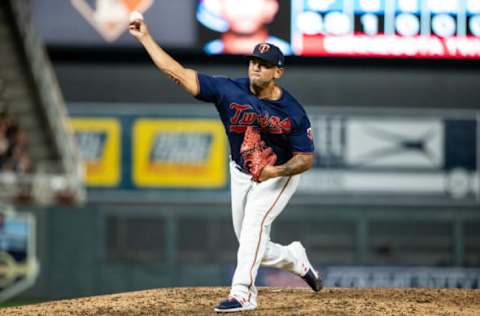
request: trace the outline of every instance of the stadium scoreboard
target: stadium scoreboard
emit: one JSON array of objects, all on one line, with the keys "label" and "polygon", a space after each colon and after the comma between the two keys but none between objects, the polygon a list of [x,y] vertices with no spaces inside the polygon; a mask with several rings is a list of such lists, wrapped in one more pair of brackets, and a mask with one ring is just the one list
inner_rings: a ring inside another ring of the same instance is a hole
[{"label": "stadium scoreboard", "polygon": [[442,58],[480,58],[480,0],[301,0],[292,2],[292,46],[296,55],[321,56],[398,57]]}]

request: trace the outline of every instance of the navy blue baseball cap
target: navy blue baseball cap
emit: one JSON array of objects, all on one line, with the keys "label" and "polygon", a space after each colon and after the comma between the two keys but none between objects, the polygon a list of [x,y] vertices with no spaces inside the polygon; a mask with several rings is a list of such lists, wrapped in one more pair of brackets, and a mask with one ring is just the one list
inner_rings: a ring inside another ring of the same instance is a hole
[{"label": "navy blue baseball cap", "polygon": [[260,43],[255,46],[252,54],[247,56],[249,59],[256,58],[278,67],[283,68],[284,66],[284,56],[280,49],[276,46],[272,44],[268,43]]}]

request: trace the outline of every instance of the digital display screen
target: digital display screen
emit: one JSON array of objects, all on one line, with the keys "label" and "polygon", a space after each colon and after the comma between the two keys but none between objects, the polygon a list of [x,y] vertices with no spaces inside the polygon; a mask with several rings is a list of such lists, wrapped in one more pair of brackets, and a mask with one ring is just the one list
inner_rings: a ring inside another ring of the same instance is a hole
[{"label": "digital display screen", "polygon": [[243,55],[251,53],[256,44],[263,42],[269,42],[279,47],[285,55],[292,55],[291,42],[290,14],[291,0],[199,0],[197,5],[196,16],[199,26],[198,45],[206,54],[232,54]]},{"label": "digital display screen", "polygon": [[241,0],[185,0],[181,1],[159,0],[71,0],[67,1],[44,0],[31,2],[32,20],[36,30],[47,45],[66,47],[138,47],[138,43],[128,33],[128,16],[133,9],[142,12],[153,37],[166,49],[178,49],[200,54],[226,54],[243,55],[251,52],[256,43],[267,42],[275,44],[287,55],[309,56],[416,58],[480,59],[480,0]]},{"label": "digital display screen", "polygon": [[338,56],[448,58],[480,58],[480,0],[296,0],[292,0],[292,45],[294,53],[301,56]]},{"label": "digital display screen", "polygon": [[197,41],[196,24],[194,17],[196,0],[184,0],[180,1],[162,0],[43,0],[39,1],[29,1],[32,21],[35,30],[47,45],[78,48],[83,47],[95,48],[130,47],[139,47],[138,43],[128,32],[129,15],[131,11],[138,11],[142,13],[148,25],[151,34],[164,48],[173,49],[197,50],[196,41]]}]

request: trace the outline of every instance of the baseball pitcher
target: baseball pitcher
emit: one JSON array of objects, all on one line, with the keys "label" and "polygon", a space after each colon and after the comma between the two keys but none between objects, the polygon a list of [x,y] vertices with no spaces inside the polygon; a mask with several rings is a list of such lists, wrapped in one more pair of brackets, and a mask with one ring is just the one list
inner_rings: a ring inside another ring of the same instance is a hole
[{"label": "baseball pitcher", "polygon": [[150,35],[148,29],[141,16],[137,14],[130,20],[129,32],[143,45],[157,67],[171,78],[191,95],[202,101],[214,103],[225,128],[230,143],[231,202],[234,231],[239,242],[236,267],[229,296],[213,308],[218,312],[232,312],[250,310],[257,308],[255,280],[260,265],[279,268],[289,271],[303,278],[314,291],[321,291],[322,285],[318,273],[312,266],[301,243],[297,241],[286,246],[274,243],[270,239],[271,224],[282,211],[297,188],[301,173],[312,167],[314,148],[309,120],[305,111],[299,102],[275,82],[284,74],[284,56],[277,46],[267,43],[259,43],[249,57],[248,78],[234,80],[224,77],[214,77],[185,68],[165,52]]}]

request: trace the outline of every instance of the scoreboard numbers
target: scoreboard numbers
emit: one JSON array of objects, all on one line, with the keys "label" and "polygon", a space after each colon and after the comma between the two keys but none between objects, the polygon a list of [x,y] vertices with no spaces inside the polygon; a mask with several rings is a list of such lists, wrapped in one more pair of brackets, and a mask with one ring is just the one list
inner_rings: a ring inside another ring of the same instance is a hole
[{"label": "scoreboard numbers", "polygon": [[324,29],[327,34],[338,35],[345,35],[352,31],[352,24],[350,18],[344,13],[335,11],[330,13],[326,14],[324,20]]},{"label": "scoreboard numbers", "polygon": [[361,30],[366,34],[371,36],[374,35],[378,34],[379,30],[379,20],[378,16],[370,13],[369,13],[362,15],[360,19],[362,24]]},{"label": "scoreboard numbers", "polygon": [[297,55],[327,56],[349,56],[449,58],[471,58],[480,59],[480,0],[292,0],[292,35],[292,47]]},{"label": "scoreboard numbers", "polygon": [[480,37],[480,15],[476,15],[472,17],[471,16],[469,23],[469,29],[471,35],[476,36]]},{"label": "scoreboard numbers", "polygon": [[408,13],[404,13],[397,15],[395,19],[395,26],[397,34],[398,34],[402,36],[413,36],[418,34],[420,30],[420,25],[418,17],[412,14]]},{"label": "scoreboard numbers", "polygon": [[433,33],[439,36],[444,37],[449,37],[453,36],[456,32],[456,22],[454,18],[450,15],[446,14],[438,14],[440,15],[435,15],[432,19],[432,29]]}]

